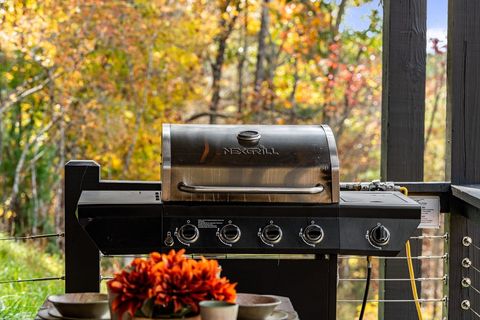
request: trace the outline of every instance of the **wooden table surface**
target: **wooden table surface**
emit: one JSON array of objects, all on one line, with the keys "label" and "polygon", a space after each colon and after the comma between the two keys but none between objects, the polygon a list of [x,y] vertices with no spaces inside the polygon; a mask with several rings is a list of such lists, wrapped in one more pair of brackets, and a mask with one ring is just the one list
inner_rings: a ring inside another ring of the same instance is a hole
[{"label": "wooden table surface", "polygon": [[[292,303],[288,297],[276,296],[274,296],[280,299],[282,303],[274,310],[279,310],[287,312],[289,316],[288,320],[299,320],[299,318],[296,312],[293,307]],[[46,300],[42,306],[40,307],[39,312],[44,309],[47,309],[53,306]],[[45,320],[38,315],[38,314],[35,318],[35,320]]]}]

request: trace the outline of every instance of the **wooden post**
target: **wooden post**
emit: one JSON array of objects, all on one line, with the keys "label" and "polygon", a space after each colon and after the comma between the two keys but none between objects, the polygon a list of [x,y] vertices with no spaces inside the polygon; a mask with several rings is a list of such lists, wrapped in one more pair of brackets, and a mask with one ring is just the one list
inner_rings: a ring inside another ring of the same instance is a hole
[{"label": "wooden post", "polygon": [[[449,0],[448,45],[447,100],[447,175],[451,180],[453,184],[480,184],[480,57],[480,1],[470,0]],[[452,198],[449,225],[450,236],[448,270],[449,277],[448,288],[448,319],[476,319],[471,311],[463,311],[460,305],[463,299],[470,300],[472,308],[478,312],[480,305],[479,297],[469,289],[462,287],[460,282],[463,276],[468,276],[477,283],[472,283],[477,289],[480,284],[477,276],[473,277],[471,271],[462,267],[461,262],[463,258],[469,256],[475,268],[480,265],[480,254],[469,255],[469,250],[462,245],[462,237],[475,235],[477,227],[471,216],[467,215],[466,206]],[[480,239],[473,239],[474,243],[478,246]]]},{"label": "wooden post", "polygon": [[96,163],[92,161],[70,161],[65,166],[65,215],[64,219],[65,223],[65,290],[67,293],[82,292],[98,292],[100,289],[100,258],[99,251],[94,243],[80,225],[76,217],[76,207],[82,191],[98,183],[100,176],[100,166]]},{"label": "wooden post", "polygon": [[[384,0],[383,52],[382,122],[382,148],[381,175],[383,181],[423,181],[424,159],[424,137],[425,91],[426,44],[426,0]],[[379,306],[380,319],[416,319],[417,315],[415,309],[414,303],[387,303]],[[380,297],[387,300],[400,299],[412,299],[411,289],[408,281],[385,281],[380,288]],[[381,265],[380,274],[386,278],[408,278],[408,271],[406,261],[402,260],[386,260]],[[421,243],[412,243],[412,252],[414,256],[421,254]],[[420,265],[417,260],[414,265],[416,274],[420,276]]]}]

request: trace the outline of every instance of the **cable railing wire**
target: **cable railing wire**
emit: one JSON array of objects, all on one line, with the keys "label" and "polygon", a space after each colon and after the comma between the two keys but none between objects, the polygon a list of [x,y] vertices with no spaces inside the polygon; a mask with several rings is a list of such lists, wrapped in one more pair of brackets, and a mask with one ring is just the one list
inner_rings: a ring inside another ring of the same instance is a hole
[{"label": "cable railing wire", "polygon": [[[404,303],[413,302],[416,300],[410,299],[390,299],[392,300],[384,299],[369,299],[371,300],[367,300],[367,302],[372,303]],[[417,300],[421,303],[431,303],[446,302],[448,298],[444,297],[442,298],[424,298]],[[336,302],[343,303],[360,303],[363,301],[360,299],[340,299]]]},{"label": "cable railing wire", "polygon": [[64,231],[60,233],[53,233],[49,234],[33,235],[28,236],[12,237],[0,238],[0,241],[12,241],[29,240],[42,239],[47,238],[60,237],[64,237],[65,235]]},{"label": "cable railing wire", "polygon": [[[445,274],[443,277],[439,277],[421,278],[415,278],[415,281],[423,282],[430,281],[446,281],[447,277]],[[397,278],[372,278],[371,281],[410,281],[410,279],[404,278],[401,279]],[[354,281],[362,282],[367,280],[364,278],[340,278],[337,280],[342,281],[349,281],[356,282]]]},{"label": "cable railing wire", "polygon": [[[411,258],[414,260],[420,260],[437,259],[441,259],[445,260],[448,259],[448,254],[446,253],[443,255],[431,255],[415,256]],[[405,260],[408,258],[406,257],[399,256],[389,257],[374,256],[372,257],[377,259],[384,260]],[[339,258],[337,259],[359,259],[359,256],[341,255],[337,257]]]},{"label": "cable railing wire", "polygon": [[413,236],[408,239],[415,240],[421,240],[442,239],[447,240],[448,238],[448,233],[446,233],[442,235],[429,235]]},{"label": "cable railing wire", "polygon": [[480,294],[480,290],[476,288],[472,285],[470,283],[469,288],[470,288],[475,292],[478,294]]},{"label": "cable railing wire", "polygon": [[34,282],[48,281],[61,280],[65,280],[65,276],[58,276],[54,277],[42,277],[38,278],[22,279],[1,280],[0,279],[0,284],[10,284],[15,283]]},{"label": "cable railing wire", "polygon": [[[54,233],[35,235],[24,236],[14,237],[10,237],[0,238],[0,241],[13,241],[32,240],[63,237],[66,235],[63,231],[59,233]],[[36,278],[22,279],[16,279],[0,280],[0,285],[3,284],[21,283],[30,282],[53,281],[61,280],[65,280],[65,276],[63,274],[62,276],[40,277]]]},{"label": "cable railing wire", "polygon": [[478,318],[480,318],[480,314],[476,311],[470,307],[468,310],[469,310]]}]

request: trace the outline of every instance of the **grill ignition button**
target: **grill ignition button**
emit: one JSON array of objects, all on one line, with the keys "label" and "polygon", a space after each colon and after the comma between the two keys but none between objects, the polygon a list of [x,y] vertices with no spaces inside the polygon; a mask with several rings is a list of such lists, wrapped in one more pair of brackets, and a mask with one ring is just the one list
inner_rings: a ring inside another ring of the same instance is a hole
[{"label": "grill ignition button", "polygon": [[186,224],[182,226],[181,226],[176,234],[180,242],[188,244],[194,243],[198,238],[199,236],[199,231],[197,227],[195,225],[191,224]]},{"label": "grill ignition button", "polygon": [[282,238],[282,231],[281,229],[278,225],[272,224],[265,226],[259,234],[260,237],[262,241],[268,245],[272,245],[279,242]]}]

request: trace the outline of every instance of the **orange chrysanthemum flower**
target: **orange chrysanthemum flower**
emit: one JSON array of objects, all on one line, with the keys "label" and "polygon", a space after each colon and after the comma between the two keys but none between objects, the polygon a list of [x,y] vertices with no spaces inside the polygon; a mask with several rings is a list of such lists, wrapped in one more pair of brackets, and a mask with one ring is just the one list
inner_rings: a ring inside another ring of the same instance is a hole
[{"label": "orange chrysanthemum flower", "polygon": [[120,317],[127,311],[132,317],[143,304],[145,300],[149,298],[149,290],[154,284],[154,279],[149,272],[151,268],[148,262],[143,259],[135,259],[128,268],[115,275],[114,279],[108,282],[108,286],[112,293],[116,294],[116,298],[113,300],[112,309],[119,313]]},{"label": "orange chrysanthemum flower", "polygon": [[[186,258],[184,249],[177,252],[173,250],[168,254],[160,254],[155,252],[150,255],[148,260],[136,259],[127,271],[116,274],[115,278],[108,284],[111,290],[118,295],[112,306],[113,310],[122,313],[126,311],[133,315],[147,300],[153,299],[155,308],[162,314],[185,312],[198,313],[199,309],[199,302],[205,300],[217,300],[234,302],[236,298],[235,284],[230,283],[228,279],[219,277],[220,269],[217,261],[202,259],[198,261]],[[143,275],[138,274],[140,268]]]}]

